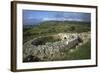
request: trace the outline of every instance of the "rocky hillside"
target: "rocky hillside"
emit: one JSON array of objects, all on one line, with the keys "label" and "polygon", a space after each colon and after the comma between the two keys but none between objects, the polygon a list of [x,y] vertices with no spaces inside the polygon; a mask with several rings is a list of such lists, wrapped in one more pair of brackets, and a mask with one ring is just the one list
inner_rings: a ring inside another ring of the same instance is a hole
[{"label": "rocky hillside", "polygon": [[23,51],[23,61],[25,62],[44,61],[60,60],[62,60],[66,58],[66,52],[64,51],[68,51],[73,50],[70,48],[74,48],[72,47],[76,48],[88,42],[90,38],[90,32],[86,32],[82,33],[59,33],[54,35],[46,36],[41,36],[30,40],[25,43],[24,42]]}]

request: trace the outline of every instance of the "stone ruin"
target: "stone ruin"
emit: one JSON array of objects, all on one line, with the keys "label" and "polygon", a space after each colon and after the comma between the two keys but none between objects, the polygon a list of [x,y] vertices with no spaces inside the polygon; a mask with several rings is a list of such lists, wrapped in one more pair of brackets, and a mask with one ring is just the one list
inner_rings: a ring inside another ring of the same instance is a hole
[{"label": "stone ruin", "polygon": [[[73,47],[74,47],[80,43],[81,41],[82,43],[82,39],[79,37],[82,35],[75,33],[60,33],[56,35],[51,35],[55,38],[57,38],[61,39],[61,40],[54,42],[48,42],[40,44],[37,44],[38,41],[36,40],[44,38],[42,37],[35,38],[25,43],[23,47],[23,62],[32,62],[37,61],[35,62],[40,61],[46,61],[51,60],[49,61],[54,60],[58,60],[64,57],[64,51],[66,51]],[[36,44],[33,44],[34,43]]]}]

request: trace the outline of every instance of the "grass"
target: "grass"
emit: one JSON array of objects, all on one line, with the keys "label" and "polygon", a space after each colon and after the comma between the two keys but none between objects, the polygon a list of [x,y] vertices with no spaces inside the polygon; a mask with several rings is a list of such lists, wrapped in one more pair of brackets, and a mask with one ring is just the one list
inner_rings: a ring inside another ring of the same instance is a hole
[{"label": "grass", "polygon": [[46,37],[41,37],[36,39],[33,43],[33,45],[38,45],[36,46],[40,45],[44,45],[48,42],[54,43],[52,42],[60,41],[61,39],[56,38],[56,39],[52,36],[44,36]]},{"label": "grass", "polygon": [[[79,33],[91,31],[90,24],[91,23],[79,22],[68,22],[64,21],[66,22],[62,22],[58,21],[60,22],[54,21],[48,21],[46,22],[40,23],[39,25],[24,27],[23,30],[23,44],[28,41],[32,39],[40,36],[47,36],[59,33]],[[86,59],[90,59],[91,57],[91,41],[89,40],[88,42],[76,48],[74,47],[69,50],[64,52],[65,53],[65,57],[61,60],[77,60]],[[51,37],[48,38],[46,37],[44,38],[42,39],[44,40],[40,40],[39,44],[41,41],[48,42],[54,42],[58,40],[59,42],[58,38],[57,40],[55,40]]]},{"label": "grass", "polygon": [[74,48],[70,49],[75,51],[71,52],[70,50],[65,52],[66,53],[66,57],[63,59],[71,60],[75,60],[86,59],[90,59],[91,57],[91,44],[90,39],[88,42],[82,45],[77,48]]},{"label": "grass", "polygon": [[25,28],[24,26],[23,31],[23,41],[24,39],[23,43],[24,43],[36,37],[41,36],[47,36],[53,34],[66,32],[64,33],[74,33],[78,32],[76,33],[86,32],[91,30],[90,27],[90,23],[80,22],[70,22],[64,21],[66,22],[57,21],[59,22],[55,21],[46,21],[48,22],[43,22],[38,25],[28,27],[30,26],[27,27],[29,28]]}]

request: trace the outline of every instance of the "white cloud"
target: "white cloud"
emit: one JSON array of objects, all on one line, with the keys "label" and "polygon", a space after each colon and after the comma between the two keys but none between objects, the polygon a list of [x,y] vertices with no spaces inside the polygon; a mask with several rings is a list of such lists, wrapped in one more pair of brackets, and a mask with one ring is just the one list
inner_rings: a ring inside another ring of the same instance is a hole
[{"label": "white cloud", "polygon": [[81,19],[75,19],[74,19],[71,18],[66,20],[70,21],[84,21]]},{"label": "white cloud", "polygon": [[64,18],[43,18],[43,21],[53,20],[64,21],[68,19]]},{"label": "white cloud", "polygon": [[26,18],[28,19],[34,19],[34,17],[33,16],[29,16],[29,17]]},{"label": "white cloud", "polygon": [[43,21],[48,21],[52,20],[63,21],[85,21],[81,19],[68,18],[43,18]]}]

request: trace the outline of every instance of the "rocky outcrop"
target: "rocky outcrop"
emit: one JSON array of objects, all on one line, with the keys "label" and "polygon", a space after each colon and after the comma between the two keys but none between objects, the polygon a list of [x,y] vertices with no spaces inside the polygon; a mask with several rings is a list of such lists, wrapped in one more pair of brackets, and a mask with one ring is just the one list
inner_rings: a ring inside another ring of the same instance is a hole
[{"label": "rocky outcrop", "polygon": [[52,42],[46,42],[44,43],[43,39],[42,41],[38,40],[43,38],[45,37],[41,37],[35,38],[25,43],[23,47],[23,56],[24,62],[27,62],[30,61],[28,62],[33,61],[44,61],[51,60],[55,60],[60,58],[60,59],[64,57],[65,53],[64,55],[64,51],[68,50],[73,47],[77,45],[81,42],[84,42],[84,36],[86,41],[86,37],[88,39],[90,36],[86,34],[82,34],[72,33],[61,33],[56,35],[51,35],[55,38],[57,38],[62,39],[60,41]]}]

